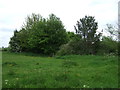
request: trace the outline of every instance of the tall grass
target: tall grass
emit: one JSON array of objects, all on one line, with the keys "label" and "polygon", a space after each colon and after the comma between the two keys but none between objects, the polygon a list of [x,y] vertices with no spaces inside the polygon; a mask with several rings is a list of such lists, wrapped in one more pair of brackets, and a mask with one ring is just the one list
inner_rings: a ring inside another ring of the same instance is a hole
[{"label": "tall grass", "polygon": [[14,54],[14,53],[3,52],[3,58],[2,62],[3,72],[2,77],[3,75],[3,80],[2,82],[3,88],[118,88],[118,61],[116,56],[94,56],[88,55],[90,56],[85,55],[79,56],[81,55],[71,55],[59,57],[42,57],[38,55],[19,54],[18,53]]}]

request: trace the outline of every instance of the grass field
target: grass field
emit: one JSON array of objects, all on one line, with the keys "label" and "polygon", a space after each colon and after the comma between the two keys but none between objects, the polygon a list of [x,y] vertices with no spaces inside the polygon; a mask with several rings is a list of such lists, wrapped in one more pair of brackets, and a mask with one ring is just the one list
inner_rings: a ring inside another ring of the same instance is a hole
[{"label": "grass field", "polygon": [[44,57],[36,55],[25,54],[18,54],[6,52],[3,52],[2,66],[3,70],[2,76],[3,80],[2,82],[3,88],[118,88],[118,61],[116,56],[96,56],[88,55],[90,56],[84,55],[83,56],[77,55],[73,55],[58,57]]}]

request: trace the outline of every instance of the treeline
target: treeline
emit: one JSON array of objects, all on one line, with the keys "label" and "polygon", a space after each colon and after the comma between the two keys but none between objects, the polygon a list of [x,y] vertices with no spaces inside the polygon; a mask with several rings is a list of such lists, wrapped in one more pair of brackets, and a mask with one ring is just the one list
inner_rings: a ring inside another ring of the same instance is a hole
[{"label": "treeline", "polygon": [[98,23],[96,22],[94,17],[90,16],[86,16],[78,21],[77,20],[77,24],[74,26],[75,30],[75,34],[74,32],[67,32],[61,20],[53,14],[50,14],[48,18],[43,18],[41,15],[37,14],[32,14],[32,15],[27,17],[25,22],[20,30],[15,30],[14,33],[13,37],[11,37],[9,44],[9,50],[13,52],[30,52],[42,54],[51,56],[56,55],[61,55],[78,54],[82,54],[80,55],[87,54],[108,54],[112,53],[117,54],[118,50],[118,42],[110,37],[108,37],[102,36],[102,32],[97,32],[98,27]]}]

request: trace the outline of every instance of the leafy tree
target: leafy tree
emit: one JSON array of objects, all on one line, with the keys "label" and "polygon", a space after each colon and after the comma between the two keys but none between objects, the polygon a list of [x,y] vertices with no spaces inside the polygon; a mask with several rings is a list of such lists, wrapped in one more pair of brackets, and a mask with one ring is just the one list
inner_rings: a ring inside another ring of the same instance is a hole
[{"label": "leafy tree", "polygon": [[21,51],[27,51],[28,49],[28,32],[23,28],[18,32],[17,36],[19,41],[19,44]]},{"label": "leafy tree", "polygon": [[69,41],[74,40],[79,38],[79,36],[73,32],[68,31],[67,33],[69,40]]},{"label": "leafy tree", "polygon": [[29,29],[28,33],[29,32],[28,40],[28,44],[29,46],[28,47],[30,51],[38,53],[43,53],[42,49],[44,46],[47,39],[46,35],[45,35],[44,31],[46,27],[46,23],[44,19],[43,18],[39,19],[39,22],[38,19],[36,23],[35,21],[32,25],[32,28],[30,24],[30,28],[27,26]]},{"label": "leafy tree", "polygon": [[[53,14],[51,14],[50,13],[49,18],[45,19],[46,18],[42,18],[42,16],[36,14],[32,14],[32,15],[27,17],[26,21],[22,27],[22,29],[18,32],[19,31],[15,32],[15,33],[13,37],[10,42],[10,46],[13,50],[15,46],[14,44],[17,43],[17,47],[19,47],[19,51],[29,51],[33,52],[38,53],[49,55],[51,55],[55,54],[58,49],[59,51],[59,48],[62,44],[67,43],[68,39],[68,38],[65,28],[64,30],[64,25],[63,25],[61,20]],[[17,36],[16,38],[16,34],[17,32]]]},{"label": "leafy tree", "polygon": [[23,28],[19,31],[15,30],[14,33],[14,34],[9,43],[10,44],[9,49],[10,47],[10,51],[15,52],[29,51],[28,50],[28,35],[27,31]]},{"label": "leafy tree", "polygon": [[39,53],[50,55],[53,55],[58,50],[61,45],[67,42],[67,35],[66,30],[65,30],[63,25],[59,18],[58,18],[53,14],[49,15],[49,18],[46,19],[42,18],[38,20],[41,20],[37,23],[34,23],[31,29],[32,30],[30,36],[28,40],[28,43],[32,51]]},{"label": "leafy tree", "polygon": [[31,16],[27,16],[26,20],[22,27],[26,29],[24,30],[28,30],[27,31],[31,30],[32,27],[37,23],[43,19],[41,15],[33,13],[32,14]]},{"label": "leafy tree", "polygon": [[73,32],[68,32],[68,36],[70,41],[66,44],[62,45],[60,49],[57,53],[57,55],[61,55],[74,54],[97,54],[97,53],[99,49],[100,41],[100,35],[101,37],[102,33],[95,34],[97,33],[96,31],[98,27],[97,21],[96,23],[94,17],[90,16],[84,16],[86,17],[79,20],[81,21],[77,21],[77,23],[75,27],[74,25],[76,32],[76,34],[72,33]]},{"label": "leafy tree", "polygon": [[76,32],[76,34],[80,35],[81,38],[79,38],[83,40],[81,40],[82,42],[82,44],[81,44],[83,48],[83,52],[86,54],[95,54],[96,53],[99,46],[99,42],[100,40],[99,39],[101,35],[101,33],[97,34],[96,35],[96,31],[98,28],[98,23],[96,22],[95,21],[94,17],[90,16],[86,16],[83,18],[79,20],[81,21],[77,21],[77,23],[75,27],[74,25]]},{"label": "leafy tree", "polygon": [[19,32],[16,30],[14,31],[14,35],[15,36],[11,37],[9,44],[10,44],[9,48],[10,46],[10,51],[15,52],[20,52],[21,50],[19,43],[20,43],[18,35]]}]

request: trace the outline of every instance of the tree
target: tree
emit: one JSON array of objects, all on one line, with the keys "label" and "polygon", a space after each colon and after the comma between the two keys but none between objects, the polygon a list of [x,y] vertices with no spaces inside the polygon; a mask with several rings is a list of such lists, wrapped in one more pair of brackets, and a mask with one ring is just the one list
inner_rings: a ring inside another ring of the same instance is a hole
[{"label": "tree", "polygon": [[118,38],[119,32],[117,28],[111,24],[107,24],[107,26],[106,24],[107,28],[105,28],[107,35],[108,36],[103,36],[101,41],[100,42],[100,48],[99,53],[102,54],[112,54],[110,53],[117,55],[118,53],[119,43]]},{"label": "tree", "polygon": [[19,43],[20,45],[20,43],[18,35],[19,32],[16,30],[14,31],[14,35],[15,36],[11,37],[9,44],[10,44],[9,48],[10,46],[10,51],[15,52],[20,52],[21,50]]},{"label": "tree", "polygon": [[[68,38],[65,28],[64,30],[64,25],[63,25],[61,20],[53,14],[51,14],[50,13],[49,18],[46,19],[41,16],[38,14],[32,14],[32,15],[27,17],[26,21],[22,27],[22,29],[18,31],[17,32],[17,37],[16,39],[16,34],[13,35],[15,36],[13,36],[15,39],[12,38],[10,42],[10,46],[13,50],[13,47],[14,43],[18,43],[17,44],[20,48],[19,47],[20,51],[27,51],[44,54],[47,55],[51,55],[55,54],[58,49],[59,51],[59,48],[62,44],[67,43],[68,39]],[[19,43],[17,42],[18,40],[19,42]]]},{"label": "tree", "polygon": [[96,31],[98,28],[98,23],[96,22],[95,21],[94,17],[90,16],[86,16],[83,18],[79,20],[81,21],[77,21],[76,27],[75,25],[74,27],[76,31],[76,35],[77,34],[82,38],[80,38],[82,42],[83,52],[86,54],[95,54],[97,52],[97,48],[100,46],[98,44],[100,40],[99,39],[101,35],[101,33],[97,34],[96,35]]},{"label": "tree", "polygon": [[48,42],[48,46],[45,48],[49,48],[45,51],[47,51],[47,53],[51,54],[49,53],[54,53],[55,55],[56,51],[58,51],[60,46],[63,44],[67,43],[68,40],[67,33],[61,20],[59,20],[61,19],[57,17],[53,14],[50,14],[48,19],[47,20],[47,28],[45,33],[47,34],[49,38]]},{"label": "tree", "polygon": [[78,38],[78,35],[77,35],[73,32],[68,31],[67,33],[69,40],[69,41],[74,40]]},{"label": "tree", "polygon": [[26,28],[22,28],[17,34],[18,40],[19,40],[19,44],[21,51],[28,51],[28,36],[29,34],[27,30],[24,29]]},{"label": "tree", "polygon": [[119,39],[118,36],[120,35],[120,31],[114,26],[111,24],[106,24],[107,28],[104,29],[107,31],[107,32],[109,36],[108,37],[114,40],[118,40]]}]

